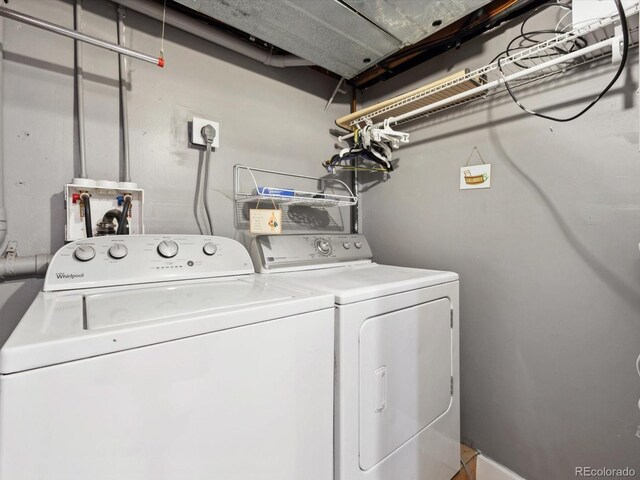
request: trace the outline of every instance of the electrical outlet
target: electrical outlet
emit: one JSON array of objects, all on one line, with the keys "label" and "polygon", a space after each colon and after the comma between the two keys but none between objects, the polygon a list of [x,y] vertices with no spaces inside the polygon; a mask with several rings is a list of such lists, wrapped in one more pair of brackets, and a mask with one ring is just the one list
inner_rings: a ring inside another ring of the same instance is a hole
[{"label": "electrical outlet", "polygon": [[219,148],[220,142],[220,134],[219,123],[214,121],[199,117],[194,116],[192,121],[191,130],[191,143],[194,145],[199,145],[206,146],[206,141],[201,132],[202,128],[209,124],[212,125],[215,130],[216,134],[213,140],[212,147]]}]

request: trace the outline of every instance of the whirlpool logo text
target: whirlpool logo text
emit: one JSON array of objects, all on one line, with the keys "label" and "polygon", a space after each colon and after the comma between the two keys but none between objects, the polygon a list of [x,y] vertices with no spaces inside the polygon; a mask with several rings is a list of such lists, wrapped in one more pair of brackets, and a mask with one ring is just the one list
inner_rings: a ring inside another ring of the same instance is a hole
[{"label": "whirlpool logo text", "polygon": [[84,277],[84,273],[56,273],[56,277],[59,279],[64,280],[72,280],[78,278],[82,278]]}]

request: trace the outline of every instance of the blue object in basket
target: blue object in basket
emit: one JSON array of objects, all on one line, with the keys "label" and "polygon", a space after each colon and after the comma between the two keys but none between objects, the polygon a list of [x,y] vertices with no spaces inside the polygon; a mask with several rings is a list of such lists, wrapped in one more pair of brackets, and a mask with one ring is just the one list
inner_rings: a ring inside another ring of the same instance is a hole
[{"label": "blue object in basket", "polygon": [[268,196],[287,197],[291,197],[295,196],[295,190],[291,189],[271,188],[273,187],[258,186],[258,193],[261,195]]}]

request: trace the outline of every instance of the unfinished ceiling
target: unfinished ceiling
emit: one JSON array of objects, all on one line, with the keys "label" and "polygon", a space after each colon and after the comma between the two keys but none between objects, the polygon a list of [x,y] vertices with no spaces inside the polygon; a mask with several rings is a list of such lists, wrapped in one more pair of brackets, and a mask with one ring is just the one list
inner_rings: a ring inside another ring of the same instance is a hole
[{"label": "unfinished ceiling", "polygon": [[490,0],[260,0],[174,0],[188,8],[224,23],[310,61],[340,76],[350,79],[398,51],[429,36],[488,4]]}]

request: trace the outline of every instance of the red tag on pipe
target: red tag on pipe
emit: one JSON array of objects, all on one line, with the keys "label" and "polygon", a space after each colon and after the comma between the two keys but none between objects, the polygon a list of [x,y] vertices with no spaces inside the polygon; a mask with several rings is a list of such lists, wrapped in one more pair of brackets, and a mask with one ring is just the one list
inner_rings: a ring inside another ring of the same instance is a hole
[{"label": "red tag on pipe", "polygon": [[159,56],[157,65],[161,68],[163,68],[165,63],[164,58],[160,57]]}]

